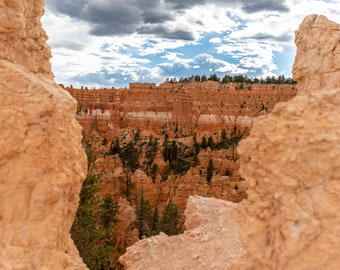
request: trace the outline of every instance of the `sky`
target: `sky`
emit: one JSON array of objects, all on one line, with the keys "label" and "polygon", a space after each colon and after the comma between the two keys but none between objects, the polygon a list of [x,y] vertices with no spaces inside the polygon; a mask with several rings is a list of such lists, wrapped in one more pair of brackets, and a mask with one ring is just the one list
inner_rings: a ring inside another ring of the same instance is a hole
[{"label": "sky", "polygon": [[162,83],[168,78],[178,78],[194,75],[204,75],[216,74],[221,78],[225,75],[240,75],[262,78],[281,75],[292,77],[291,72],[296,50],[294,40],[295,33],[304,17],[310,14],[326,15],[329,19],[340,23],[340,0],[277,0],[136,0],[45,0],[45,14],[41,20],[49,37],[48,41],[53,55],[51,62],[56,81],[65,85],[114,88],[127,87],[130,82],[149,82]]}]

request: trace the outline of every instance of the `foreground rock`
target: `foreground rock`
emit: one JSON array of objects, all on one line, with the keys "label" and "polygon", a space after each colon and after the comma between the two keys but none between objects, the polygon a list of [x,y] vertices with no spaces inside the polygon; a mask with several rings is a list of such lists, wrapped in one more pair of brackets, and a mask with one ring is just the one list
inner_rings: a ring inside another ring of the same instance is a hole
[{"label": "foreground rock", "polygon": [[[237,212],[241,226],[241,235],[247,251],[248,263],[245,268],[254,269],[339,269],[340,231],[339,201],[340,197],[340,143],[340,124],[338,120],[340,115],[340,89],[326,90],[338,86],[337,69],[328,70],[324,67],[318,71],[320,77],[327,76],[331,81],[321,86],[322,91],[316,91],[311,84],[311,93],[307,93],[308,89],[286,104],[278,104],[270,115],[261,117],[254,125],[250,136],[240,144],[239,151],[241,159],[241,174],[246,178],[249,185],[248,198],[240,204]],[[301,25],[297,34],[298,51],[307,48],[304,55],[297,53],[293,75],[307,80],[298,81],[298,87],[307,87],[309,80],[309,74],[315,74],[312,66],[309,70],[299,64],[303,62],[315,61],[321,63],[323,59],[320,55],[311,59],[305,56],[314,56],[315,47],[320,48],[328,46],[328,40],[321,35],[319,40],[309,34],[319,31],[321,21],[323,30],[331,36],[338,33],[339,26],[322,16],[313,15],[306,18]],[[300,43],[303,38],[307,43]]]},{"label": "foreground rock", "polygon": [[340,265],[339,251],[340,247],[340,207],[338,203],[340,199],[340,161],[338,157],[340,153],[340,124],[338,120],[340,115],[340,88],[297,97],[287,104],[276,107],[270,116],[262,119],[255,124],[250,137],[240,144],[239,150],[241,158],[241,174],[246,178],[249,185],[248,199],[242,202],[238,210],[241,227],[241,235],[253,264],[251,269],[337,269]]},{"label": "foreground rock", "polygon": [[45,42],[47,38],[41,27],[40,18],[43,14],[44,2],[39,0],[1,1],[0,38],[0,149],[0,265],[0,269],[86,269],[70,237],[69,233],[78,204],[80,187],[86,172],[86,157],[81,145],[81,129],[74,116],[76,104],[69,94],[58,87],[54,82],[49,62],[50,51]]},{"label": "foreground rock", "polygon": [[161,269],[165,270],[169,269],[226,269],[232,260],[239,259],[243,253],[243,248],[239,238],[239,226],[231,216],[231,210],[237,205],[232,203],[212,198],[206,198],[195,196],[191,196],[188,200],[187,207],[185,212],[186,218],[185,226],[187,230],[181,235],[169,237],[165,234],[161,233],[160,235],[149,238],[143,239],[133,246],[127,249],[127,253],[120,258],[120,262],[124,265],[126,269],[142,270],[146,269],[151,270]]}]

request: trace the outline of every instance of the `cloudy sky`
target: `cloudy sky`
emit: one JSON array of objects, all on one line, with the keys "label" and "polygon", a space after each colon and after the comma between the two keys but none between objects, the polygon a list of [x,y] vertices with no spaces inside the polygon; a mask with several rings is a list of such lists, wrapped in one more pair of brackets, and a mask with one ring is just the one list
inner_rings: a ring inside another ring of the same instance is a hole
[{"label": "cloudy sky", "polygon": [[291,77],[291,70],[295,54],[294,33],[305,16],[313,13],[324,15],[340,24],[340,0],[213,0],[57,0],[46,0],[43,24],[49,37],[48,43],[52,49],[52,66],[57,82],[78,87],[82,85],[98,87],[126,87],[130,81],[162,83],[166,78],[216,74],[222,78],[225,74],[236,75],[240,74],[252,77],[263,77],[282,74]]}]

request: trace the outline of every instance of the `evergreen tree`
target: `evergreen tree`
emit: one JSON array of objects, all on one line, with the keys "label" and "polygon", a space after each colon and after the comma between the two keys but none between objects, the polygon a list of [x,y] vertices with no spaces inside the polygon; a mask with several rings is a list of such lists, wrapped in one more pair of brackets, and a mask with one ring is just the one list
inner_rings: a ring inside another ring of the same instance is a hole
[{"label": "evergreen tree", "polygon": [[207,147],[207,141],[205,135],[203,135],[201,142],[201,148],[205,149],[206,151]]},{"label": "evergreen tree", "polygon": [[119,179],[121,183],[121,191],[125,196],[125,197],[129,202],[131,199],[131,190],[135,188],[135,184],[131,182],[130,171],[126,170],[128,171],[124,171],[125,179],[124,177],[120,177]]},{"label": "evergreen tree", "polygon": [[201,77],[199,75],[195,75],[194,80],[194,81],[199,82],[201,81]]},{"label": "evergreen tree", "polygon": [[98,183],[100,179],[98,175],[93,175],[89,174],[86,178],[81,189],[79,205],[74,222],[71,229],[71,235],[74,242],[79,251],[80,255],[90,270],[111,269],[111,263],[116,252],[115,247],[115,239],[112,234],[117,221],[115,217],[117,211],[117,207],[111,199],[104,198],[103,202],[97,194],[99,188]]},{"label": "evergreen tree", "polygon": [[180,221],[180,211],[178,206],[171,201],[166,205],[166,206],[163,212],[160,220],[158,226],[158,230],[163,232],[167,234],[168,235],[176,235],[182,232],[182,227]]},{"label": "evergreen tree", "polygon": [[150,171],[150,175],[153,181],[154,184],[156,179],[158,168],[158,166],[155,162],[151,167]]},{"label": "evergreen tree", "polygon": [[228,147],[228,140],[227,135],[225,130],[223,129],[221,132],[220,137],[220,141],[218,143],[218,148],[220,149],[222,148],[227,149]]},{"label": "evergreen tree", "polygon": [[211,74],[209,78],[207,79],[209,80],[219,82],[220,80],[220,78],[215,74]]},{"label": "evergreen tree", "polygon": [[210,157],[207,169],[207,176],[206,178],[209,184],[210,184],[213,174],[213,162],[211,158]]},{"label": "evergreen tree", "polygon": [[212,150],[216,149],[215,148],[215,144],[213,140],[212,136],[209,136],[207,144],[207,146]]},{"label": "evergreen tree", "polygon": [[116,218],[116,214],[118,213],[118,206],[117,202],[114,202],[112,198],[113,197],[107,196],[102,200],[102,202],[100,206],[100,213],[99,218],[100,216],[100,221],[101,225],[105,228],[113,228],[118,221]]},{"label": "evergreen tree", "polygon": [[139,166],[139,154],[140,156],[139,150],[135,145],[133,141],[131,141],[126,145],[124,149],[121,150],[119,157],[121,158],[124,168],[132,172],[136,172],[135,171]]},{"label": "evergreen tree", "polygon": [[144,197],[144,193],[142,190],[139,200],[137,201],[135,213],[136,213],[136,221],[134,222],[134,226],[138,229],[139,233],[139,238],[142,239],[145,235],[146,237],[151,236],[151,232],[152,216],[150,203]]},{"label": "evergreen tree", "polygon": [[153,213],[151,225],[151,231],[152,235],[156,235],[159,234],[158,226],[159,220],[159,214],[158,207],[156,206],[154,211]]},{"label": "evergreen tree", "polygon": [[151,136],[147,146],[146,159],[147,157],[147,165],[150,166],[151,166],[157,153],[158,148],[157,147],[158,143],[157,139],[153,139],[153,137]]},{"label": "evergreen tree", "polygon": [[196,155],[198,155],[200,150],[200,146],[198,142],[197,143],[196,133],[194,133],[193,138],[193,146],[195,154]]},{"label": "evergreen tree", "polygon": [[121,150],[119,142],[119,140],[117,137],[114,142],[112,140],[110,147],[110,149],[108,153],[110,155],[120,154]]},{"label": "evergreen tree", "polygon": [[169,161],[170,159],[170,149],[168,137],[167,133],[166,132],[164,136],[163,151],[163,155],[165,162]]}]

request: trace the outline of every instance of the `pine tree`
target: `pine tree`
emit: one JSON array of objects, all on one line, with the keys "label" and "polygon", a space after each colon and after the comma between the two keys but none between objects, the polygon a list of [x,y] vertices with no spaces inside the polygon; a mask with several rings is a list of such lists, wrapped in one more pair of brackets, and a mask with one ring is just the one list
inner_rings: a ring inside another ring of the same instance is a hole
[{"label": "pine tree", "polygon": [[142,191],[139,199],[136,205],[136,211],[135,209],[136,217],[136,221],[134,222],[134,226],[138,229],[139,233],[139,238],[142,239],[145,235],[146,237],[151,236],[151,227],[152,220],[151,207],[149,201],[147,201],[144,197],[144,192]]},{"label": "pine tree", "polygon": [[216,149],[215,148],[215,144],[213,140],[212,136],[209,136],[207,144],[207,146],[212,150]]},{"label": "pine tree", "polygon": [[155,162],[151,167],[150,171],[150,175],[152,179],[152,180],[154,184],[156,179],[158,168],[158,166]]},{"label": "pine tree", "polygon": [[93,270],[100,269],[110,269],[111,263],[116,252],[115,245],[115,239],[112,234],[117,221],[115,217],[117,211],[117,207],[111,199],[106,198],[102,201],[97,194],[99,187],[100,175],[89,174],[85,180],[81,189],[79,205],[74,222],[71,229],[71,235],[74,242],[79,251],[80,255],[89,269]]},{"label": "pine tree", "polygon": [[196,155],[198,155],[200,150],[200,146],[198,142],[197,143],[196,133],[194,133],[193,138],[193,146],[195,154]]},{"label": "pine tree", "polygon": [[169,201],[164,210],[162,213],[162,215],[158,225],[158,230],[163,232],[167,234],[168,235],[176,235],[182,232],[182,226],[180,222],[180,211],[178,206],[171,201]]},{"label": "pine tree", "polygon": [[134,142],[130,141],[120,153],[119,156],[122,161],[123,165],[125,169],[131,171],[131,172],[135,172],[136,168],[137,170],[139,166],[139,154],[140,156],[139,149],[135,146]]},{"label": "pine tree", "polygon": [[157,235],[159,232],[158,228],[159,218],[159,213],[157,205],[153,213],[151,227],[151,231],[152,235]]},{"label": "pine tree", "polygon": [[201,142],[201,147],[206,150],[207,148],[207,141],[205,135],[203,135]]},{"label": "pine tree", "polygon": [[207,169],[207,176],[206,178],[209,184],[210,184],[213,174],[213,162],[211,158],[210,157]]},{"label": "pine tree", "polygon": [[110,149],[108,153],[110,155],[120,154],[121,150],[119,143],[119,139],[117,137],[114,142],[112,140],[110,147]]}]

